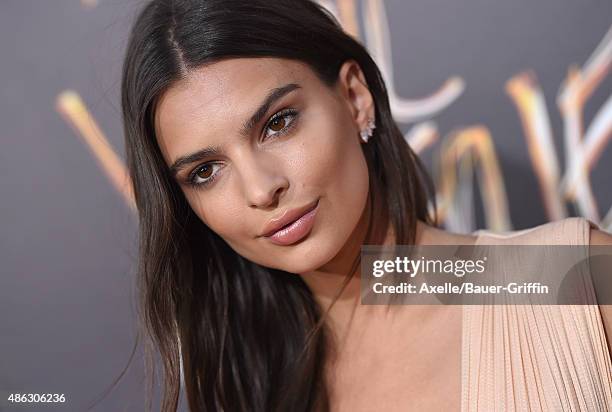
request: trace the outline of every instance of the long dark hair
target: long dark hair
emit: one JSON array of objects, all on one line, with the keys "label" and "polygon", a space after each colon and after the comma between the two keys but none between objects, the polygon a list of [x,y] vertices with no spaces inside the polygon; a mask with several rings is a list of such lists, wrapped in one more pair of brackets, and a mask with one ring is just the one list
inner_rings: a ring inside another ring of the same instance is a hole
[{"label": "long dark hair", "polygon": [[294,59],[307,63],[327,86],[334,86],[342,62],[353,59],[360,65],[375,102],[377,128],[373,137],[363,148],[370,175],[368,204],[375,219],[369,219],[367,239],[369,244],[379,244],[391,226],[398,244],[413,244],[418,220],[433,223],[427,207],[431,184],[419,160],[405,141],[391,114],[386,88],[378,68],[362,44],[343,31],[340,25],[328,11],[316,3],[306,0],[154,0],[147,3],[136,19],[130,35],[122,73],[122,108],[128,168],[132,179],[139,220],[138,288],[141,298],[142,325],[164,363],[162,411],[175,411],[178,404],[182,371],[188,404],[192,411],[308,411],[329,409],[329,398],[324,371],[332,345],[324,322],[325,316],[304,281],[294,274],[261,266],[242,257],[195,215],[177,184],[171,179],[156,141],[153,121],[158,98],[174,83],[202,64],[234,57],[276,57]]}]

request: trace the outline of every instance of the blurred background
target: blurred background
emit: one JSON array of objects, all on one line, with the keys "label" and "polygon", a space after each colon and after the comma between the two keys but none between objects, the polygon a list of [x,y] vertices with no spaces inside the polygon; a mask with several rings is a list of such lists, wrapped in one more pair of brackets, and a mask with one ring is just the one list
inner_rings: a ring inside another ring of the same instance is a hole
[{"label": "blurred background", "polygon": [[[144,410],[143,354],[139,347],[125,376],[104,398],[105,391],[126,365],[136,338],[136,311],[134,277],[137,240],[136,225],[125,168],[119,94],[122,59],[131,22],[145,2],[132,0],[0,0],[0,143],[0,260],[0,410],[59,410],[82,411],[99,399],[92,411],[125,411]],[[612,1],[516,0],[510,2],[475,0],[339,0],[321,2],[336,15],[346,30],[365,44],[383,71],[390,93],[393,112],[409,143],[425,162],[435,180],[441,224],[450,230],[467,233],[479,229],[505,231],[522,229],[569,216],[584,216],[612,231],[612,73]],[[64,393],[64,403],[22,404],[8,402],[10,393]]]}]

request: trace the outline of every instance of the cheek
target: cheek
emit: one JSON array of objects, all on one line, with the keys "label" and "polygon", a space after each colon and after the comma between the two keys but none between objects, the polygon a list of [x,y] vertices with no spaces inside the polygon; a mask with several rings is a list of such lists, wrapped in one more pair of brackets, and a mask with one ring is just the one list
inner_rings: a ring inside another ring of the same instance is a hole
[{"label": "cheek", "polygon": [[240,208],[240,201],[231,196],[222,196],[219,198],[205,201],[200,200],[196,194],[189,199],[189,203],[196,214],[208,227],[211,230],[221,237],[235,252],[250,260],[257,261],[258,253],[254,250],[253,235],[245,229],[250,227],[245,220],[245,210]]},{"label": "cheek", "polygon": [[204,202],[195,192],[188,197],[188,201],[195,214],[213,231],[223,238],[229,241],[240,237],[242,233],[241,229],[245,227],[242,221],[245,212],[237,207],[237,202],[227,198],[212,197]]},{"label": "cheek", "polygon": [[317,191],[326,191],[333,187],[338,197],[354,194],[355,189],[367,184],[367,165],[357,135],[353,136],[353,129],[350,117],[339,108],[331,106],[324,111],[315,112],[305,121],[308,125],[304,131],[305,138],[301,139],[302,143],[294,149],[287,159],[291,164],[289,169],[295,181],[300,185],[298,189],[311,188]]},{"label": "cheek", "polygon": [[349,136],[344,138],[344,143],[329,150],[330,155],[328,171],[323,180],[326,184],[325,191],[328,201],[330,217],[334,223],[330,226],[336,234],[340,240],[346,241],[348,237],[357,224],[366,205],[369,185],[367,164],[359,143]]},{"label": "cheek", "polygon": [[337,117],[322,117],[328,121],[318,121],[317,126],[308,131],[308,143],[301,148],[302,154],[292,156],[297,160],[292,168],[294,181],[301,185],[296,190],[309,200],[315,196],[323,196],[323,207],[320,222],[325,229],[320,232],[324,236],[319,238],[319,245],[333,252],[345,242],[355,228],[366,205],[369,186],[367,163],[356,130],[354,135],[349,119],[343,121],[340,113]]},{"label": "cheek", "polygon": [[367,195],[368,183],[368,167],[358,137],[351,134],[353,130],[350,126],[350,121],[343,122],[337,120],[329,122],[325,129],[315,134],[315,138],[307,153],[302,164],[297,165],[296,170],[303,174],[301,177],[303,181],[315,186],[336,205],[354,209],[358,209],[363,198]]}]

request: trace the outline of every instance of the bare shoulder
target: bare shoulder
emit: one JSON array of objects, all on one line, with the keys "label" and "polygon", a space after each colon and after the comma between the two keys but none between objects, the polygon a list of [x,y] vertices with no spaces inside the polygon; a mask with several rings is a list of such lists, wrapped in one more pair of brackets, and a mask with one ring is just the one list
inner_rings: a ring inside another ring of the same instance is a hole
[{"label": "bare shoulder", "polygon": [[[600,311],[604,325],[605,332],[607,337],[608,346],[612,352],[612,305],[599,305]],[[590,234],[590,245],[595,246],[612,246],[612,235],[600,230],[591,227]],[[608,274],[612,277],[612,272]],[[605,269],[597,269],[600,270],[607,270]]]},{"label": "bare shoulder", "polygon": [[416,243],[423,245],[470,245],[474,244],[476,240],[476,236],[469,234],[454,233],[447,230],[444,230],[427,224],[421,221],[417,221],[417,228]]},{"label": "bare shoulder", "polygon": [[590,245],[607,246],[612,246],[612,235],[606,232],[593,228],[591,228],[590,233]]}]

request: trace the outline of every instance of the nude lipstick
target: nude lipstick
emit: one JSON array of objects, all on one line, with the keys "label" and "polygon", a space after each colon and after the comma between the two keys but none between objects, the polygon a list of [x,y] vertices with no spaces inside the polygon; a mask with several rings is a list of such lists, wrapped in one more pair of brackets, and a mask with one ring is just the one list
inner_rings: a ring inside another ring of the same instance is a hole
[{"label": "nude lipstick", "polygon": [[307,236],[310,232],[313,226],[318,209],[318,199],[314,205],[306,209],[301,215],[278,229],[270,231],[264,237],[268,239],[272,242],[279,245],[290,245],[295,243]]}]

